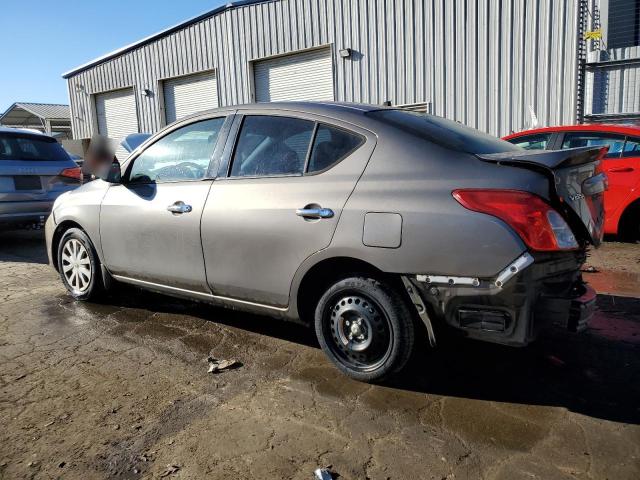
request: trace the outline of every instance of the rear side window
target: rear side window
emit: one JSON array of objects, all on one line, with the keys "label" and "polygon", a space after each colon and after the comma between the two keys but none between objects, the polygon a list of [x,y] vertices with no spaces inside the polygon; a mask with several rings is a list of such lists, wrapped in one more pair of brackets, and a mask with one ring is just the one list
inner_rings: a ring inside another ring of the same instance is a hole
[{"label": "rear side window", "polygon": [[624,157],[640,157],[640,138],[627,137],[622,155]]},{"label": "rear side window", "polygon": [[625,142],[625,136],[621,135],[592,132],[572,132],[564,134],[562,149],[582,147],[598,147],[609,146],[609,151],[605,158],[619,158],[624,148]]},{"label": "rear side window", "polygon": [[542,150],[546,149],[549,143],[551,137],[551,133],[547,133],[541,134],[526,135],[506,140],[516,146],[529,150]]},{"label": "rear side window", "polygon": [[231,176],[237,177],[250,176],[302,175],[315,125],[314,122],[302,119],[276,116],[248,116],[244,119],[236,147],[232,167]]},{"label": "rear side window", "polygon": [[392,109],[369,111],[367,115],[378,120],[383,123],[448,149],[474,154],[495,153],[521,150],[510,143],[468,127],[454,121],[431,115]]},{"label": "rear side window", "polygon": [[307,172],[311,173],[326,170],[346,157],[359,147],[365,141],[362,137],[344,130],[319,124],[314,141],[308,165]]},{"label": "rear side window", "polygon": [[54,138],[26,134],[0,133],[0,161],[6,160],[45,161],[68,161],[70,157],[59,143]]}]

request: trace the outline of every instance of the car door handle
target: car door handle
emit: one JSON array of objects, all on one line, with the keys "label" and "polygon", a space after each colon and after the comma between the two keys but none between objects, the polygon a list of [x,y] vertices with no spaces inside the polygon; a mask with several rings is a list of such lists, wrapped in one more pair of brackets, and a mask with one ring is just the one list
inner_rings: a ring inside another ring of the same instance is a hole
[{"label": "car door handle", "polygon": [[334,216],[334,212],[330,209],[326,208],[302,208],[296,210],[296,215],[300,216],[307,219],[322,219],[331,218]]},{"label": "car door handle", "polygon": [[629,173],[634,171],[634,168],[632,167],[619,167],[617,168],[612,168],[608,170],[608,172],[615,173]]},{"label": "car door handle", "polygon": [[176,214],[188,213],[192,211],[192,206],[184,203],[183,201],[178,201],[173,204],[168,206],[167,209],[170,212]]}]

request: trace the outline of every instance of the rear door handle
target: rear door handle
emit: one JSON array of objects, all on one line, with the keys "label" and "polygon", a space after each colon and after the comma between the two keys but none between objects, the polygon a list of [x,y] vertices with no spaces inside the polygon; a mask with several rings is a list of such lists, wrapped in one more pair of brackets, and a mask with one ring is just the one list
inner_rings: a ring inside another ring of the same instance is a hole
[{"label": "rear door handle", "polygon": [[322,219],[331,218],[334,216],[334,212],[330,209],[326,208],[302,208],[296,210],[296,215],[300,216],[307,219]]},{"label": "rear door handle", "polygon": [[185,203],[181,201],[177,201],[173,204],[168,206],[167,209],[170,212],[175,214],[179,214],[188,213],[192,211],[192,206]]},{"label": "rear door handle", "polygon": [[612,168],[608,170],[608,172],[617,173],[629,173],[634,171],[634,168],[632,167],[619,167],[617,168]]}]

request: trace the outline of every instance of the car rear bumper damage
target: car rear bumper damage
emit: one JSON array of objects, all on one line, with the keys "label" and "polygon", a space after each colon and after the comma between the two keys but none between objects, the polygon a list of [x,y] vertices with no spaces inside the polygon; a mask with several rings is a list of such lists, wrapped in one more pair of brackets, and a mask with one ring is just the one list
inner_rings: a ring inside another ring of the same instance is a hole
[{"label": "car rear bumper damage", "polygon": [[[405,286],[425,324],[430,320],[424,318],[427,313],[461,331],[470,338],[514,346],[524,346],[534,340],[541,329],[550,326],[557,326],[576,332],[585,329],[595,309],[595,291],[581,280],[580,267],[586,258],[583,251],[548,254],[523,254],[492,279],[468,277],[451,277],[439,275],[410,275],[403,278]],[[430,341],[434,341],[430,330]]]}]

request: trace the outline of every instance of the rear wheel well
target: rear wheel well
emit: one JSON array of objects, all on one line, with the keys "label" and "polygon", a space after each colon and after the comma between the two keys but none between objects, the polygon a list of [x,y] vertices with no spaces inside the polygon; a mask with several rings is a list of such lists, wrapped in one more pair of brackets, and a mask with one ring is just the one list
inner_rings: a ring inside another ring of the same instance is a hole
[{"label": "rear wheel well", "polygon": [[56,270],[58,270],[58,248],[60,240],[66,231],[71,228],[78,228],[84,232],[84,229],[80,225],[73,221],[67,220],[60,223],[56,228],[53,235],[51,244],[52,254],[51,256],[53,264]]},{"label": "rear wheel well", "polygon": [[640,197],[628,205],[625,209],[620,218],[618,233],[623,239],[628,240],[636,241],[640,240]]},{"label": "rear wheel well", "polygon": [[330,285],[342,279],[355,275],[366,275],[376,279],[385,280],[395,286],[402,286],[400,279],[397,275],[386,274],[374,266],[364,261],[348,257],[336,257],[321,261],[315,265],[306,273],[299,286],[297,296],[297,307],[300,320],[306,324],[312,325],[314,321],[314,312],[318,301]]}]

